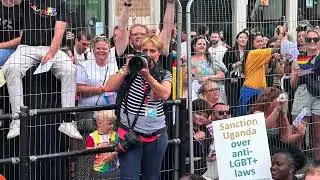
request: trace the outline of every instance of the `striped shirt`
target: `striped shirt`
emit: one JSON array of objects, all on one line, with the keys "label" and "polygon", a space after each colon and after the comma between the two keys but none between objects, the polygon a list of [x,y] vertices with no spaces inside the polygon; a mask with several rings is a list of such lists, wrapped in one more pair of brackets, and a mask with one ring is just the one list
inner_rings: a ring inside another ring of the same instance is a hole
[{"label": "striped shirt", "polygon": [[[151,95],[151,91],[150,94],[149,92],[146,98],[148,100],[143,100],[144,94],[149,85],[148,84],[139,74],[135,79],[133,83],[132,83],[128,93],[124,98],[128,97],[127,98],[127,104],[125,98],[122,102],[121,109],[123,109],[124,111],[126,104],[128,113],[136,115],[138,112],[139,116],[146,116],[146,109],[150,109],[153,108],[157,110],[157,117],[163,116],[164,115],[163,104],[162,100],[155,96]],[[172,76],[170,72],[166,70],[166,74],[164,77],[161,82],[165,81],[169,81],[172,82]],[[141,108],[140,107],[140,105],[142,101],[143,101]],[[140,109],[139,113],[138,111]]]}]

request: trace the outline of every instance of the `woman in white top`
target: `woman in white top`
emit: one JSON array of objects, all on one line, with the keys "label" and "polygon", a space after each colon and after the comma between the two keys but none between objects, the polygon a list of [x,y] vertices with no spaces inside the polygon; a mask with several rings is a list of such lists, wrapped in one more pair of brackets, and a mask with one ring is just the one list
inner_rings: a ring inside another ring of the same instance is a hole
[{"label": "woman in white top", "polygon": [[99,36],[94,39],[94,44],[93,51],[94,59],[89,59],[86,61],[79,62],[77,66],[77,76],[76,80],[77,84],[77,92],[79,96],[79,106],[101,105],[114,104],[116,97],[116,92],[104,92],[104,85],[111,75],[115,75],[118,70],[115,57],[114,52],[110,47],[110,44],[106,37],[102,36]]}]

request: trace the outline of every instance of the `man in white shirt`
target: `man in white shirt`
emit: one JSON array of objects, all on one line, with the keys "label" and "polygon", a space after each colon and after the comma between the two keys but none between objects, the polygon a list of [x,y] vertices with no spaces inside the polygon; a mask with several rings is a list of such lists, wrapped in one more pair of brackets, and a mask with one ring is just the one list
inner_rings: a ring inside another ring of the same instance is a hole
[{"label": "man in white shirt", "polygon": [[76,36],[70,32],[67,33],[67,36],[74,36],[72,37],[74,40],[75,44],[73,50],[70,50],[68,53],[69,57],[73,59],[74,63],[74,64],[78,64],[79,62],[84,61],[89,59],[93,59],[93,56],[90,50],[90,46],[91,36],[89,32],[84,30],[82,30],[77,32]]},{"label": "man in white shirt", "polygon": [[227,50],[227,48],[219,43],[221,41],[219,32],[212,32],[210,37],[211,39],[211,46],[208,50],[213,60],[215,60],[219,62],[219,63],[223,63],[223,59],[224,55]]}]

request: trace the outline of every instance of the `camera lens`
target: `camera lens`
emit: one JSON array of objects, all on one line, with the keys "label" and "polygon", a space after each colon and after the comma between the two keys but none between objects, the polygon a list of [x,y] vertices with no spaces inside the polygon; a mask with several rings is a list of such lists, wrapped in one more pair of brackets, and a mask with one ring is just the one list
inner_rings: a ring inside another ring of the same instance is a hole
[{"label": "camera lens", "polygon": [[134,56],[129,62],[130,73],[131,72],[137,72],[139,71],[145,66],[144,63],[143,59],[140,57],[138,57]]}]

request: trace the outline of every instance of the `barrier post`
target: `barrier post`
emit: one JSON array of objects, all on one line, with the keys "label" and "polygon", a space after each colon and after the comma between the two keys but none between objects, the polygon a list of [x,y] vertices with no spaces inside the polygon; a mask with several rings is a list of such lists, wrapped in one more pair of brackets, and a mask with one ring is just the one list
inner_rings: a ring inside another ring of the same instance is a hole
[{"label": "barrier post", "polygon": [[30,173],[29,172],[29,165],[30,161],[29,156],[29,128],[28,126],[30,117],[29,116],[29,110],[27,106],[22,106],[20,109],[21,111],[19,115],[20,123],[20,134],[19,138],[20,154],[19,153],[20,161],[19,167],[20,169],[20,180],[29,180]]}]

